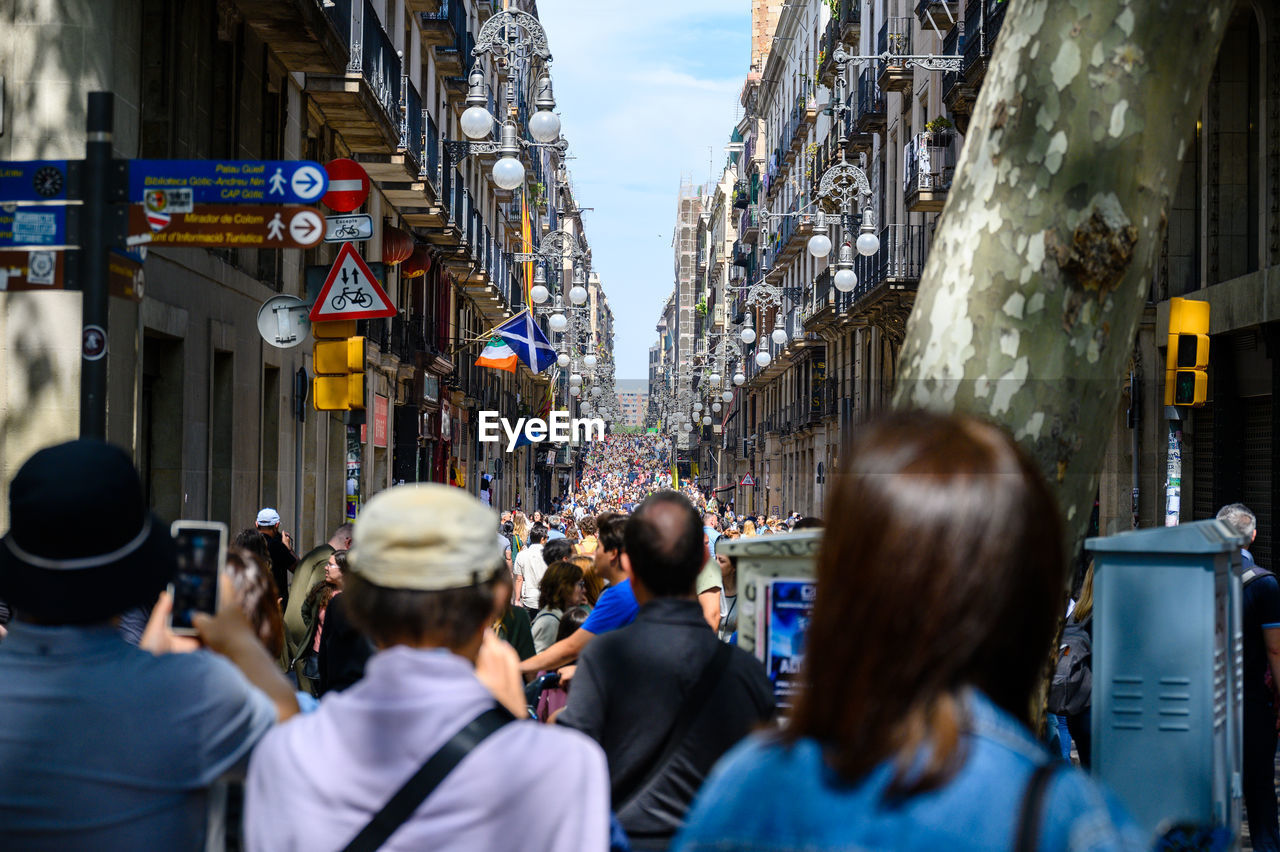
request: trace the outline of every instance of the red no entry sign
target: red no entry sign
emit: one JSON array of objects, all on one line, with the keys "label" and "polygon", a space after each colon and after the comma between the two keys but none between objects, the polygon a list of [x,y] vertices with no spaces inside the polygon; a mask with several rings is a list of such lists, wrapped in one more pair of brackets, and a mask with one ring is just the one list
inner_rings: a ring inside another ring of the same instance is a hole
[{"label": "red no entry sign", "polygon": [[323,203],[333,211],[343,213],[353,211],[363,205],[370,191],[370,181],[368,175],[360,164],[350,159],[340,158],[325,164],[325,170],[329,179],[328,190],[322,198]]}]

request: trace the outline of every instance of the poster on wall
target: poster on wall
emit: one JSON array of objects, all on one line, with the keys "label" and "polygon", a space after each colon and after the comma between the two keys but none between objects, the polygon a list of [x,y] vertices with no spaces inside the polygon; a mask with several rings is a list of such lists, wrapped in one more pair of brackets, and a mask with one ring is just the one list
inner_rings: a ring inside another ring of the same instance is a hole
[{"label": "poster on wall", "polygon": [[362,452],[361,430],[351,424],[347,429],[347,476],[345,493],[345,516],[347,520],[355,520],[360,507],[360,487]]},{"label": "poster on wall", "polygon": [[800,691],[806,637],[816,594],[816,583],[811,579],[776,577],[763,577],[758,580],[757,600],[767,617],[756,619],[756,648],[765,649],[766,670],[774,687],[776,705],[781,714],[792,707]]}]

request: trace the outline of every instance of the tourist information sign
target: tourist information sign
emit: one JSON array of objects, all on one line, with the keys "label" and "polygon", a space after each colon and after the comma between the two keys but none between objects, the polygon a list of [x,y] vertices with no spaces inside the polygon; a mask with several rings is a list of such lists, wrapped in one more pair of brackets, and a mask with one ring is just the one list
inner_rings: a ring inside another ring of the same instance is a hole
[{"label": "tourist information sign", "polygon": [[302,206],[238,205],[218,205],[196,204],[189,213],[163,213],[163,221],[145,205],[131,205],[128,244],[133,245],[222,248],[307,248],[320,244],[325,236],[324,218],[317,208]]},{"label": "tourist information sign", "polygon": [[271,204],[310,203],[318,200],[326,193],[328,178],[321,164],[309,161],[225,161],[203,160],[128,160],[128,199],[133,202],[142,202],[147,191],[183,188],[191,188],[194,203],[254,203]]}]

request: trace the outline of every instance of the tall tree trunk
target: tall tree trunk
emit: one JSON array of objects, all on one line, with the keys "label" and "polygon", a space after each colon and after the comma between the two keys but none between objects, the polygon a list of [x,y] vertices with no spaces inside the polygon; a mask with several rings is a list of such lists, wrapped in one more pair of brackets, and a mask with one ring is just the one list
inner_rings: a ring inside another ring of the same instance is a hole
[{"label": "tall tree trunk", "polygon": [[1078,544],[1087,525],[1127,363],[1164,230],[1166,212],[1234,2],[1226,0],[1011,0],[1000,38],[979,97],[953,185],[924,271],[902,350],[894,406],[971,412],[1005,425],[1037,461],[1057,494],[1071,542]]}]

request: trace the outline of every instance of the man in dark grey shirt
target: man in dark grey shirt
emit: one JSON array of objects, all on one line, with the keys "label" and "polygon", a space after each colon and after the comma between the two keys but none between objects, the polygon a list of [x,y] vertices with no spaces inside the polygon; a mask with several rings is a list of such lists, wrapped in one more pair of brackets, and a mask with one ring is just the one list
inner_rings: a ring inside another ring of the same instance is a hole
[{"label": "man in dark grey shirt", "polygon": [[[581,655],[566,708],[557,721],[588,734],[601,744],[608,759],[614,807],[636,850],[665,850],[682,823],[687,810],[713,764],[744,736],[774,715],[772,686],[760,662],[739,649],[723,646],[708,626],[695,595],[695,580],[706,558],[701,519],[687,499],[675,492],[661,492],[646,499],[629,520],[624,533],[623,570],[630,578],[640,609],[632,625],[598,637]],[[682,735],[668,747],[685,702],[705,672],[709,689]],[[729,655],[726,666],[717,670],[708,667],[721,646]]]}]

